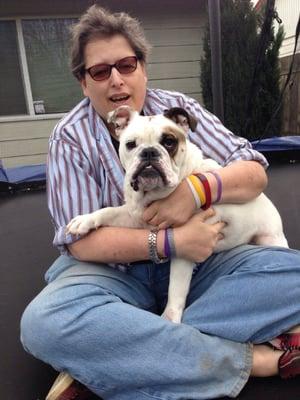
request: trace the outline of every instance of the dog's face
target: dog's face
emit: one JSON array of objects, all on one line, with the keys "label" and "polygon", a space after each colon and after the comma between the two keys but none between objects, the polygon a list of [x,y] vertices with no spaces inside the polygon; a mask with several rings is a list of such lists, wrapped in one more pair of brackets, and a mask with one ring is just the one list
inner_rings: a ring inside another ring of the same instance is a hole
[{"label": "dog's face", "polygon": [[[117,109],[108,115],[108,122],[114,124],[115,132],[120,142],[119,153],[121,162],[126,172],[126,178],[134,190],[146,192],[159,189],[173,188],[177,186],[179,182],[180,169],[185,159],[186,153],[186,137],[188,129],[193,126],[193,122],[184,110],[175,108],[167,111],[164,115],[146,116],[141,116],[136,112],[127,106],[122,106]],[[172,120],[170,118],[174,119],[176,123]]]}]

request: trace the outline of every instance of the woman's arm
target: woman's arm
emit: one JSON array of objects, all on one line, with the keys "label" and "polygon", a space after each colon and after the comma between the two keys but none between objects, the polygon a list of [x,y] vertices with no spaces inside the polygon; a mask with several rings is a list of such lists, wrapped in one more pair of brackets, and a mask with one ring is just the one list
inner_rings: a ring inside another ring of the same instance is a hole
[{"label": "woman's arm", "polygon": [[[217,170],[218,173],[222,181],[223,188],[222,193],[221,203],[243,203],[251,200],[259,195],[265,188],[267,184],[267,176],[265,170],[262,165],[255,161],[241,161],[243,160],[234,162],[223,168]],[[217,183],[215,178],[210,174],[205,174],[209,181],[212,192],[212,200],[214,201],[217,196]]]},{"label": "woman's arm", "polygon": [[[145,229],[136,229],[112,227],[102,227],[90,233],[81,239],[73,243],[68,245],[69,252],[76,258],[82,261],[109,263],[127,263],[149,259],[149,255],[148,240],[149,230]],[[196,262],[200,262],[206,259],[212,252],[216,243],[221,237],[220,232],[224,225],[223,223],[219,223],[212,225],[206,224],[205,220],[214,214],[211,209],[194,216],[185,224],[180,227],[174,229],[174,236],[177,256]],[[157,247],[158,253],[162,258],[164,255],[164,231],[159,231],[157,238]],[[197,234],[201,231],[201,235]]]},{"label": "woman's arm", "polygon": [[[267,184],[267,177],[264,169],[257,161],[245,161],[242,160],[234,162],[223,168],[216,170],[222,181],[222,192],[221,203],[243,203],[251,200],[257,196],[263,191]],[[195,201],[187,182],[183,181],[171,195],[164,199],[153,202],[145,211],[143,215],[144,220],[150,224],[162,228],[170,226],[179,226],[187,221],[195,211],[196,207]],[[205,173],[211,188],[213,203],[217,196],[217,182],[213,174]]]}]

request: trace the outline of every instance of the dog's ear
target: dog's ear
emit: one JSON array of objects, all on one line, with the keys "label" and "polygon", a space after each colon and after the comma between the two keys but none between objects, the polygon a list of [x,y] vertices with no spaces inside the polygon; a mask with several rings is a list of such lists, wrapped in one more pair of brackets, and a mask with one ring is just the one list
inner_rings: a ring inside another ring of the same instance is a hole
[{"label": "dog's ear", "polygon": [[178,107],[174,107],[164,111],[164,116],[172,120],[184,130],[187,135],[188,130],[190,129],[193,131],[195,131],[197,124],[197,123],[196,119],[189,114],[188,113],[185,109]]},{"label": "dog's ear", "polygon": [[113,125],[115,130],[116,135],[119,137],[122,132],[128,125],[131,120],[136,113],[131,107],[125,105],[119,107],[115,110],[107,114],[107,121],[108,123]]}]

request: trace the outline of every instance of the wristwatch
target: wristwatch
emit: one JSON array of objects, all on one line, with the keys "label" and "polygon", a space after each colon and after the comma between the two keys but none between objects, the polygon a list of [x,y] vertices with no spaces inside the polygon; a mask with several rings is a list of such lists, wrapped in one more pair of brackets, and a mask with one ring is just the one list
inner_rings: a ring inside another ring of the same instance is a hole
[{"label": "wristwatch", "polygon": [[157,251],[157,235],[159,231],[159,229],[157,228],[155,228],[151,230],[150,231],[148,238],[149,256],[149,257],[152,262],[156,264],[159,264],[167,262],[169,260],[166,257],[160,258]]}]

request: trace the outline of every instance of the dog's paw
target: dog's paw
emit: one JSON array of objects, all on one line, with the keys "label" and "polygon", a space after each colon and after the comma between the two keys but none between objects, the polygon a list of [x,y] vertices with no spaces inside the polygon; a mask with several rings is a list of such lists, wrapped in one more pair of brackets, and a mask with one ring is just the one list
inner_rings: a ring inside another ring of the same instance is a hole
[{"label": "dog's paw", "polygon": [[86,234],[91,230],[97,228],[95,221],[95,218],[90,214],[86,214],[84,215],[80,215],[72,219],[66,228],[66,233],[68,234],[72,234],[76,235],[77,234],[82,235]]},{"label": "dog's paw", "polygon": [[166,308],[161,316],[165,319],[175,323],[181,323],[182,318],[183,310],[176,310],[172,308]]}]

